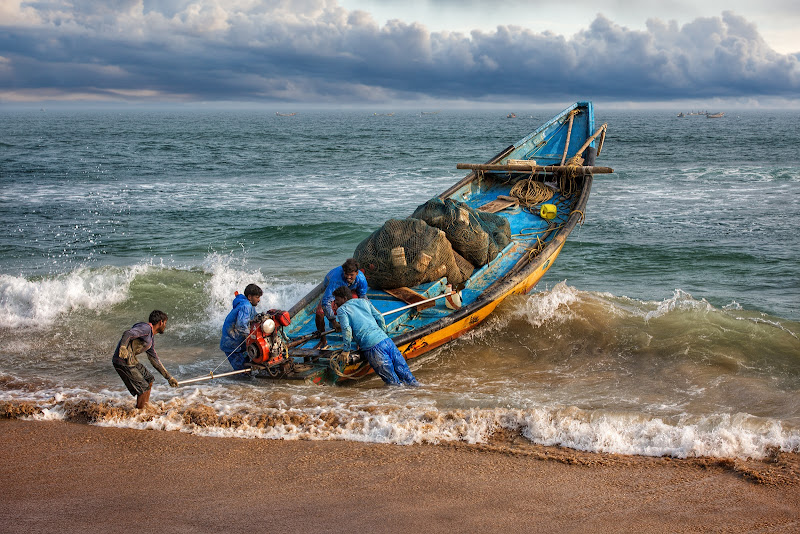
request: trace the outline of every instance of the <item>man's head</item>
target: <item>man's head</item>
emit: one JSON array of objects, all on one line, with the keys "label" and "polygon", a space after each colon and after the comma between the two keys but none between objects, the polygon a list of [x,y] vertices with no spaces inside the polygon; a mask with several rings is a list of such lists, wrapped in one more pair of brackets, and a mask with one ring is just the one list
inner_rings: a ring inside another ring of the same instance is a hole
[{"label": "man's head", "polygon": [[356,280],[359,269],[359,265],[357,261],[353,258],[349,258],[342,264],[343,277],[349,286],[351,284]]},{"label": "man's head", "polygon": [[164,332],[165,330],[168,317],[167,314],[162,311],[158,310],[153,310],[149,316],[149,323],[152,325],[154,334],[159,334]]},{"label": "man's head", "polygon": [[352,291],[348,288],[344,286],[340,286],[333,291],[333,295],[337,308],[352,298]]},{"label": "man's head", "polygon": [[249,284],[245,287],[244,294],[248,300],[254,307],[258,305],[263,294],[262,289],[258,285],[254,284]]}]

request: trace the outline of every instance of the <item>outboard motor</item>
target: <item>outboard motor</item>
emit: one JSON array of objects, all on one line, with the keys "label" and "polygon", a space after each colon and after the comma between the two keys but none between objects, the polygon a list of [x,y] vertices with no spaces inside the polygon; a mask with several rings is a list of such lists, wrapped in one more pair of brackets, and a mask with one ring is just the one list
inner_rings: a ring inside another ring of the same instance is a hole
[{"label": "outboard motor", "polygon": [[272,377],[279,377],[291,371],[293,364],[288,351],[283,333],[283,328],[289,325],[291,320],[288,312],[280,310],[270,310],[267,312],[258,314],[250,324],[250,333],[246,341],[247,353],[255,369],[264,369]]}]

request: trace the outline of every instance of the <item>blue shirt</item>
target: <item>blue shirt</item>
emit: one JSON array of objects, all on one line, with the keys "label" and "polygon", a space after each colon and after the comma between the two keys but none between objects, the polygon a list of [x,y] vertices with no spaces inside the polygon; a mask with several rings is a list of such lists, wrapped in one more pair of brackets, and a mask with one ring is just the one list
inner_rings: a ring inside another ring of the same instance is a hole
[{"label": "blue shirt", "polygon": [[368,288],[368,285],[364,274],[359,270],[356,278],[353,284],[347,284],[344,278],[343,268],[340,266],[331,270],[326,276],[323,282],[327,287],[322,297],[321,302],[325,315],[328,319],[333,319],[335,315],[331,306],[334,301],[333,292],[339,287],[345,286],[357,294],[358,298],[365,299]]},{"label": "blue shirt", "polygon": [[383,317],[369,300],[360,298],[349,300],[337,309],[336,318],[341,327],[343,342],[343,350],[350,350],[351,342],[354,339],[360,349],[365,350],[373,347],[388,337],[385,331],[386,325]]},{"label": "blue shirt", "polygon": [[229,354],[234,351],[240,352],[245,350],[244,342],[249,332],[249,324],[256,314],[255,308],[244,295],[240,294],[233,299],[233,308],[226,317],[222,329],[222,335],[219,348],[227,354]]}]

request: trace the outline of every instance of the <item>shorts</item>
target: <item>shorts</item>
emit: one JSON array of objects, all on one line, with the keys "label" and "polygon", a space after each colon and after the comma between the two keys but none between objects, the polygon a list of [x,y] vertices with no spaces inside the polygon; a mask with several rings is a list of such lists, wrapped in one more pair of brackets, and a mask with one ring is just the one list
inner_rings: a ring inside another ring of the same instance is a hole
[{"label": "shorts", "polygon": [[113,364],[119,375],[129,391],[134,396],[138,396],[150,389],[154,381],[154,377],[140,362],[133,366],[124,365],[114,362]]}]

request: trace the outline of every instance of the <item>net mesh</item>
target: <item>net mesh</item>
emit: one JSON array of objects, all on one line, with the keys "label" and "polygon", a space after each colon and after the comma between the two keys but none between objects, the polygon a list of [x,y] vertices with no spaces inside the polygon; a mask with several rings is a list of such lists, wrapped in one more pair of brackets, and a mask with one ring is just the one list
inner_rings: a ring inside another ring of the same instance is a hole
[{"label": "net mesh", "polygon": [[427,224],[420,219],[410,218],[406,219],[391,219],[358,245],[353,256],[361,265],[370,286],[376,289],[392,289],[400,287],[412,287],[424,283],[434,281],[446,276],[449,283],[458,284],[468,279],[474,269],[472,265],[454,251],[444,232]]},{"label": "net mesh", "polygon": [[454,250],[474,266],[479,267],[485,265],[495,257],[511,240],[510,226],[508,220],[501,216],[496,214],[478,211],[461,202],[449,198],[443,200],[437,197],[430,200],[416,209],[411,217],[423,220],[429,225],[444,231]]}]

